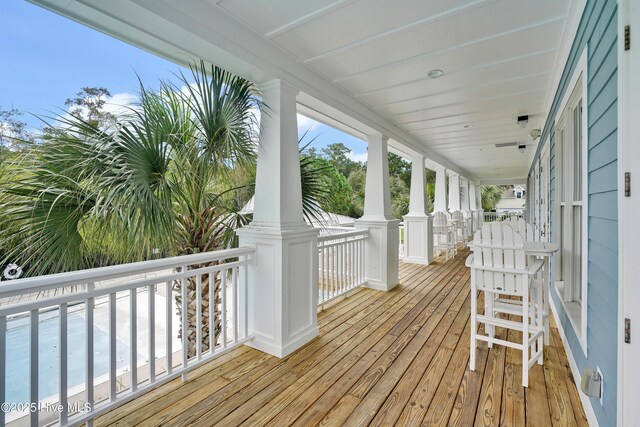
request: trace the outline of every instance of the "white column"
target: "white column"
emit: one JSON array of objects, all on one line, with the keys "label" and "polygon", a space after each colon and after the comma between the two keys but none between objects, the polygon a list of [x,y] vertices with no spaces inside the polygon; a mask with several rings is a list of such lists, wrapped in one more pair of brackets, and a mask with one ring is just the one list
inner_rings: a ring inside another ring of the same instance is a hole
[{"label": "white column", "polygon": [[379,290],[388,291],[398,284],[398,273],[399,221],[394,219],[391,209],[391,202],[389,181],[387,137],[379,134],[368,136],[368,151],[364,211],[363,217],[356,221],[356,228],[365,228],[369,230],[365,251],[365,276],[368,287]]},{"label": "white column", "polygon": [[469,212],[470,210],[469,187],[469,183],[468,179],[464,177],[460,177],[460,205],[462,211]]},{"label": "white column", "polygon": [[484,212],[482,207],[481,194],[481,186],[478,184],[475,189],[476,193],[476,206],[478,218],[478,227],[481,228],[484,222]]},{"label": "white column", "polygon": [[241,246],[255,246],[254,263],[247,268],[248,330],[255,338],[248,345],[276,356],[283,357],[300,347],[318,335],[317,318],[318,284],[317,247],[317,231],[306,224],[303,219],[296,111],[296,89],[282,80],[273,80],[262,86],[263,100],[270,110],[261,116],[261,138],[257,165],[254,215],[252,223],[237,231]]},{"label": "white column", "polygon": [[475,183],[469,181],[469,200],[470,208],[472,212],[473,224],[473,229],[474,233],[478,228],[479,230],[481,224],[479,216],[479,212],[477,211],[476,192],[476,188]]},{"label": "white column", "polygon": [[461,209],[460,194],[460,176],[456,173],[450,173],[449,178],[449,198],[448,211],[453,212]]},{"label": "white column", "polygon": [[445,212],[447,211],[446,181],[446,168],[442,166],[438,165],[435,170],[436,174],[435,190],[434,201],[434,212],[440,211]]},{"label": "white column", "polygon": [[432,222],[432,217],[428,215],[426,188],[425,159],[424,155],[417,154],[412,157],[412,172],[411,179],[409,213],[404,218],[404,261],[407,262],[421,264],[429,264],[433,259]]},{"label": "white column", "polygon": [[476,193],[476,188],[475,183],[471,182],[469,182],[469,199],[470,209],[473,211],[477,210]]}]

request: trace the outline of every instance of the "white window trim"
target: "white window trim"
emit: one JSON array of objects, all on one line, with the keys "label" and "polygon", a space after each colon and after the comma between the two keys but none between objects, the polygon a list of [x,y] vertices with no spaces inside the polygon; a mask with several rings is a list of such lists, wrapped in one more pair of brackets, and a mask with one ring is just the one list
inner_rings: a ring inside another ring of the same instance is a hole
[{"label": "white window trim", "polygon": [[[574,71],[555,118],[555,124],[558,122],[564,111],[579,78],[582,78],[582,100],[583,104],[582,121],[582,184],[582,219],[581,266],[582,303],[572,302],[566,302],[561,290],[563,286],[558,286],[558,281],[554,287],[580,343],[585,357],[588,355],[587,334],[588,310],[588,182],[588,149],[589,145],[588,128],[588,70],[587,53],[588,47],[585,47]],[[560,202],[560,206],[575,205],[571,203]],[[556,186],[556,198],[559,199],[559,190]],[[558,173],[556,164],[556,185],[558,181]],[[559,209],[554,215],[559,218]],[[563,167],[562,174],[566,173]],[[564,186],[567,180],[563,179]]]}]

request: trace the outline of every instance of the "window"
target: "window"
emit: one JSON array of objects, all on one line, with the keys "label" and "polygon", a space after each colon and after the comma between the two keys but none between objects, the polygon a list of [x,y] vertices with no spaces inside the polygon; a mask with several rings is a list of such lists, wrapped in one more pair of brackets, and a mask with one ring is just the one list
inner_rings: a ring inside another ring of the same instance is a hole
[{"label": "window", "polygon": [[[586,156],[586,116],[585,112],[586,68],[577,67],[576,74],[572,80],[571,91],[558,114],[555,125],[556,190],[557,198],[555,222],[556,230],[555,234],[559,249],[556,258],[556,289],[578,336],[586,349],[586,302],[582,302],[586,287],[586,236],[582,235],[586,228],[586,198],[585,194]],[[586,53],[580,62],[586,65]]]}]

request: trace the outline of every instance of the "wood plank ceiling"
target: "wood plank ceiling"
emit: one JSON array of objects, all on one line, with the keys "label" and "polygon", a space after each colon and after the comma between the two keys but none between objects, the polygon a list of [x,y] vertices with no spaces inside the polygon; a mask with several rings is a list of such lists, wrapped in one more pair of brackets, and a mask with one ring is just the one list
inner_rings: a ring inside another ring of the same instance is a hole
[{"label": "wood plank ceiling", "polygon": [[[577,2],[570,0],[307,0],[280,0],[276,2],[263,0],[210,0],[210,6],[223,9],[260,35],[420,141],[483,180],[526,176],[537,143],[529,134],[543,126],[545,102],[554,91],[552,74],[562,61],[559,54],[563,34],[567,31],[567,19]],[[529,120],[525,128],[516,124],[519,115],[529,115]],[[443,70],[443,77],[432,79],[426,74],[431,70]],[[506,143],[528,145],[524,151],[514,145],[499,148],[495,145]]]}]

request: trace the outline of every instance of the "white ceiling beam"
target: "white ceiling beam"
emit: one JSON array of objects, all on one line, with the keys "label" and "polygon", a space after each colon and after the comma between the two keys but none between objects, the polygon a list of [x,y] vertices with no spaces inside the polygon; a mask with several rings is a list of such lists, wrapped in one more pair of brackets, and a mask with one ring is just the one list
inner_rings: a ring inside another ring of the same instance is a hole
[{"label": "white ceiling beam", "polygon": [[338,0],[292,21],[266,33],[265,37],[270,39],[286,33],[326,14],[333,12],[354,2],[356,0]]}]

